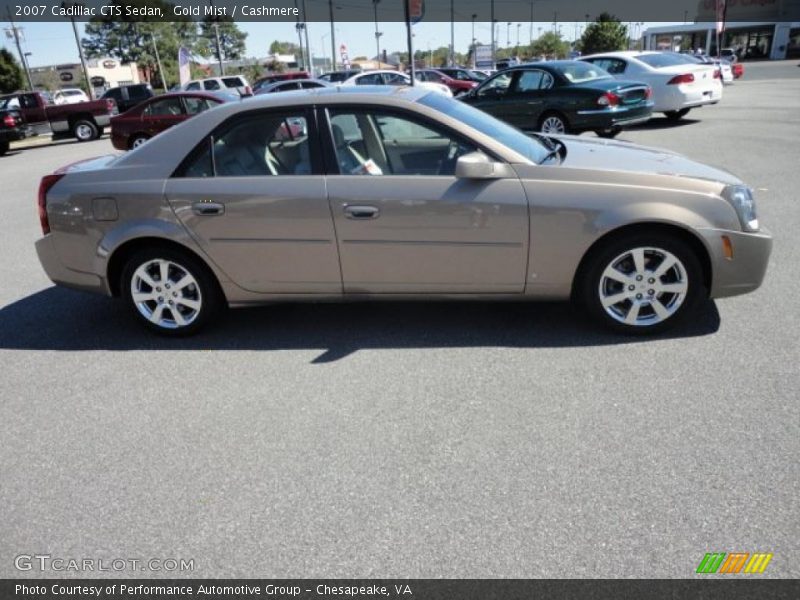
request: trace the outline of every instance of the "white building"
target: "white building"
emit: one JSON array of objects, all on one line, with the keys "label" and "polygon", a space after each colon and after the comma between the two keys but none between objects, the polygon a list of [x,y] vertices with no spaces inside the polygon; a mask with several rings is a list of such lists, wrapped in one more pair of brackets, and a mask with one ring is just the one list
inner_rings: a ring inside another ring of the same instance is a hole
[{"label": "white building", "polygon": [[[142,82],[137,63],[120,63],[117,59],[105,58],[87,59],[87,69],[91,84],[95,92],[122,85],[134,84]],[[39,90],[82,87],[84,79],[81,63],[71,63],[30,68],[31,78],[35,88]]]}]

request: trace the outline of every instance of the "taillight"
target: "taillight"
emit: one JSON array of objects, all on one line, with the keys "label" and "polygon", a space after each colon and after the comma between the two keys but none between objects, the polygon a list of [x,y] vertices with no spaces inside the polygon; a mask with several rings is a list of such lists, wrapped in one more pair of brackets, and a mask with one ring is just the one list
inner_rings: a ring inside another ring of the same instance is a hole
[{"label": "taillight", "polygon": [[38,192],[38,209],[40,224],[44,235],[49,233],[50,229],[47,211],[47,194],[52,187],[65,175],[63,174],[57,174],[45,175],[41,180]]},{"label": "taillight", "polygon": [[648,86],[645,90],[645,100],[652,98],[653,93],[652,88]]},{"label": "taillight", "polygon": [[245,94],[246,96],[250,96],[253,95],[253,92],[251,87],[249,86],[245,86]]},{"label": "taillight", "polygon": [[694,82],[695,78],[692,73],[687,73],[679,75],[674,77],[667,82],[668,85],[679,84],[690,83]]},{"label": "taillight", "polygon": [[619,105],[621,101],[620,97],[612,92],[606,92],[596,100],[598,105],[605,106],[613,107]]},{"label": "taillight", "polygon": [[10,128],[14,128],[16,125],[16,120],[13,115],[9,114],[6,114],[3,119],[3,122],[6,127]]},{"label": "taillight", "polygon": [[106,100],[107,110],[109,113],[114,114],[118,114],[118,108],[116,102],[111,98],[107,98]]},{"label": "taillight", "polygon": [[713,77],[715,79],[720,79],[721,77],[721,69],[718,68],[714,70]]}]

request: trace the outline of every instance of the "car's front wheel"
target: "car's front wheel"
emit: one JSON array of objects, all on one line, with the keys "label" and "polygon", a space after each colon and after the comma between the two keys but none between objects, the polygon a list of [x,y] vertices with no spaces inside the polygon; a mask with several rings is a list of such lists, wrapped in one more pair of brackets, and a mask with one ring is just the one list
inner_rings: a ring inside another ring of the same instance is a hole
[{"label": "car's front wheel", "polygon": [[123,270],[121,285],[123,298],[138,320],[151,330],[165,335],[176,336],[192,334],[205,325],[218,311],[222,303],[221,293],[212,275],[206,267],[189,254],[169,248],[154,248],[141,251],[132,256]]},{"label": "car's front wheel", "polygon": [[700,262],[690,245],[678,237],[660,234],[654,235],[638,233],[617,238],[601,246],[595,254],[589,258],[579,277],[579,297],[591,316],[597,321],[617,331],[636,334],[656,333],[675,326],[689,314],[707,294]]},{"label": "car's front wheel", "polygon": [[569,133],[569,125],[566,119],[561,114],[551,112],[544,114],[539,123],[539,131],[546,134],[565,134]]},{"label": "car's front wheel", "polygon": [[132,149],[136,148],[144,144],[149,138],[149,136],[145,134],[137,134],[131,137],[129,144],[129,148]]}]

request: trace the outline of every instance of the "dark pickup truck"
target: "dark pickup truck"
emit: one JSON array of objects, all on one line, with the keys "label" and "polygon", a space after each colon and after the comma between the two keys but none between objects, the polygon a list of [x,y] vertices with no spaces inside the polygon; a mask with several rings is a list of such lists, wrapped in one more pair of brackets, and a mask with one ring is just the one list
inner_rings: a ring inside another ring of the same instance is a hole
[{"label": "dark pickup truck", "polygon": [[118,113],[116,104],[111,98],[73,104],[56,105],[48,104],[39,92],[21,92],[16,93],[0,96],[0,111],[14,109],[20,112],[30,131],[34,134],[52,133],[54,137],[59,136],[73,136],[80,141],[88,141],[96,139],[103,133],[103,128],[109,125],[111,117]]},{"label": "dark pickup truck", "polygon": [[9,149],[10,142],[26,138],[26,127],[20,111],[13,109],[8,110],[0,110],[0,156],[4,155]]}]

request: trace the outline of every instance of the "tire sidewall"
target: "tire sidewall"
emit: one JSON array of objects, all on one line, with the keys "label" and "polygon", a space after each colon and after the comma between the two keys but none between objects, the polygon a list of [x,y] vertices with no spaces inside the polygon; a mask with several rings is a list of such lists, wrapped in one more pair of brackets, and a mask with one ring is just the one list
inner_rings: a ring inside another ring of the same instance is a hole
[{"label": "tire sidewall", "polygon": [[570,130],[569,124],[565,117],[559,113],[551,112],[547,112],[540,118],[539,123],[538,130],[543,133],[542,129],[545,121],[550,118],[554,117],[558,119],[562,122],[564,128],[564,132],[549,132],[545,134],[550,135],[561,135],[568,134]]},{"label": "tire sidewall", "polygon": [[129,145],[129,149],[135,149],[136,147],[135,143],[139,140],[142,140],[142,143],[146,142],[149,138],[150,137],[145,135],[139,134],[137,134],[131,138]]},{"label": "tire sidewall", "polygon": [[[78,141],[82,142],[93,141],[99,137],[99,132],[98,128],[95,124],[87,120],[83,119],[78,121],[74,124],[73,129],[74,136]],[[92,132],[90,136],[84,138],[80,137],[78,133],[79,129],[84,126],[89,127]]]},{"label": "tire sidewall", "polygon": [[[141,250],[133,254],[123,268],[120,283],[121,296],[128,310],[132,312],[136,319],[148,329],[162,335],[170,337],[179,337],[193,334],[202,328],[218,313],[221,306],[221,294],[218,284],[206,266],[189,254],[181,251],[166,247],[155,247]],[[199,287],[202,300],[201,308],[197,317],[191,324],[175,329],[166,329],[151,322],[141,313],[133,301],[131,293],[131,281],[135,272],[141,265],[155,259],[164,259],[176,263],[189,272],[195,279]]]},{"label": "tire sidewall", "polygon": [[[658,333],[675,327],[684,322],[688,315],[695,312],[708,293],[704,284],[703,269],[699,259],[689,244],[677,237],[663,234],[649,234],[638,233],[619,237],[604,244],[590,258],[582,272],[578,298],[593,320],[617,332],[633,335],[646,335]],[[685,268],[688,285],[687,293],[681,305],[673,315],[665,321],[649,326],[633,326],[618,322],[607,314],[601,302],[598,290],[603,272],[613,259],[635,247],[650,247],[665,250],[676,256]]]}]

